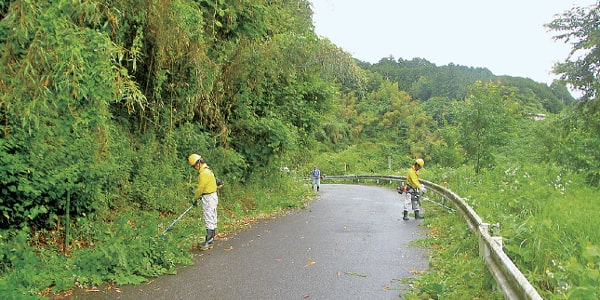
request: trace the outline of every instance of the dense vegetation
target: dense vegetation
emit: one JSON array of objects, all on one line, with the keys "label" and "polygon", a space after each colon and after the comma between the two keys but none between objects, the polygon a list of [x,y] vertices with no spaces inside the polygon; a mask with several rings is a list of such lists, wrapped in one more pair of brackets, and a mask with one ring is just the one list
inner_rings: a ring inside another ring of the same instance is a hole
[{"label": "dense vegetation", "polygon": [[[184,160],[190,152],[198,152],[227,184],[220,194],[220,230],[233,230],[259,216],[301,206],[312,193],[296,183],[316,161],[324,174],[398,171],[418,156],[427,160],[427,178],[452,182],[486,220],[502,223],[508,252],[544,296],[598,295],[598,237],[590,221],[596,218],[600,170],[600,126],[595,72],[596,28],[578,25],[597,19],[593,10],[580,9],[547,26],[563,33],[558,39],[583,39],[575,48],[591,53],[578,61],[556,65],[564,80],[548,86],[525,78],[492,75],[487,69],[452,65],[437,66],[417,57],[411,60],[385,58],[373,65],[354,60],[350,55],[314,33],[309,1],[220,0],[118,1],[59,1],[0,0],[0,243],[0,294],[12,297],[33,296],[111,281],[117,284],[139,283],[150,277],[175,272],[175,265],[191,263],[189,249],[202,234],[193,213],[168,235],[160,236],[161,229],[188,205],[193,174]],[[567,82],[586,92],[584,99],[574,100],[563,83]],[[526,116],[530,113],[545,113],[548,119],[535,123]],[[292,173],[282,176],[280,166],[290,166]],[[584,210],[586,218],[574,214]],[[560,243],[565,237],[574,243]],[[570,214],[561,213],[568,205]]]}]

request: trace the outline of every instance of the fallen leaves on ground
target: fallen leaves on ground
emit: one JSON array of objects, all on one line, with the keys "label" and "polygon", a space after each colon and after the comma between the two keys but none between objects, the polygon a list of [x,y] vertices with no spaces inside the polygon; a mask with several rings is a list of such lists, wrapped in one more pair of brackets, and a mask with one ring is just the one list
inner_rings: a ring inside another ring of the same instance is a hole
[{"label": "fallen leaves on ground", "polygon": [[308,267],[313,265],[317,262],[311,261],[307,263],[304,267]]}]

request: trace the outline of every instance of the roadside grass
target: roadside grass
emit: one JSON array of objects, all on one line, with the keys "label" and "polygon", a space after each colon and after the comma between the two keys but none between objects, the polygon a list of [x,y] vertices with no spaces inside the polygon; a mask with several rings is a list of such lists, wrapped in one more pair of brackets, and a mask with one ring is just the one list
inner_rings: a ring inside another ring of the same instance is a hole
[{"label": "roadside grass", "polygon": [[452,212],[442,207],[427,202],[423,202],[426,217],[423,224],[426,229],[427,237],[413,242],[414,246],[429,249],[429,268],[416,276],[400,281],[408,285],[412,288],[402,295],[402,299],[411,299],[415,300],[428,299],[504,299],[503,294],[496,289],[494,279],[487,269],[483,261],[478,255],[478,241],[474,233],[472,233],[462,216],[457,212]]},{"label": "roadside grass", "polygon": [[[193,264],[191,246],[203,240],[205,230],[200,207],[192,209],[166,235],[160,233],[192,203],[189,198],[173,198],[169,206],[170,213],[140,210],[136,207],[126,207],[73,220],[68,249],[64,248],[64,227],[49,231],[30,232],[27,228],[11,236],[6,232],[0,232],[0,294],[2,299],[30,299],[51,298],[56,294],[69,295],[68,290],[78,288],[96,288],[105,283],[119,285],[138,284],[160,275],[177,273],[176,266]],[[291,173],[277,173],[250,179],[247,185],[226,184],[219,192],[219,223],[218,238],[226,238],[228,233],[245,228],[259,219],[283,214],[292,209],[301,209],[314,195],[310,188],[304,185],[302,179]]]},{"label": "roadside grass", "polygon": [[494,234],[503,236],[504,250],[544,299],[600,299],[600,233],[597,228],[600,217],[600,193],[598,189],[586,185],[584,175],[566,172],[554,165],[532,164],[526,168],[519,166],[500,166],[477,176],[470,170],[466,168],[433,171],[428,175],[435,176],[434,182],[448,180],[450,188],[467,202],[485,222],[499,225]]}]

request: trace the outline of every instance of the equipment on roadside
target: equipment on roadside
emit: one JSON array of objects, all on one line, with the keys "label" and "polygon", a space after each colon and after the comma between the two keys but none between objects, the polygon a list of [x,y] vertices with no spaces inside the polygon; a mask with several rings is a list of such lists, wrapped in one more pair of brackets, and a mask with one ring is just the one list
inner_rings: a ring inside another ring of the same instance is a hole
[{"label": "equipment on roadside", "polygon": [[165,229],[162,233],[162,235],[163,235],[175,225],[184,215],[188,213],[188,211],[192,209],[195,206],[193,205],[192,205],[189,207],[177,218],[168,226]]},{"label": "equipment on roadside", "polygon": [[397,192],[400,194],[409,192],[408,191],[408,187],[404,185],[400,186],[397,188]]},{"label": "equipment on roadside", "polygon": [[[412,201],[413,195],[416,199],[417,204],[418,202],[418,207],[420,207],[421,203],[420,197],[428,190],[426,188],[423,184],[420,189],[416,189],[409,186],[402,182],[402,184],[397,187],[397,191],[401,196],[404,202],[403,220],[409,220],[408,214],[408,210],[412,210]],[[415,209],[414,212],[415,219],[424,219],[424,217],[419,209]],[[416,163],[421,165],[417,159]]]}]

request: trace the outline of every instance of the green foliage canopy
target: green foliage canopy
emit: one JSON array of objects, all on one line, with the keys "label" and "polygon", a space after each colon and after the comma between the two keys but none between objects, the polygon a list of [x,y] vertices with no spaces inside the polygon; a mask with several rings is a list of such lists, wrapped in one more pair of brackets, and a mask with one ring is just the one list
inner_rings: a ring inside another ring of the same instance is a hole
[{"label": "green foliage canopy", "polygon": [[561,76],[561,79],[583,93],[583,100],[575,106],[575,110],[565,113],[559,125],[559,131],[554,130],[559,138],[558,146],[551,149],[555,159],[560,161],[571,169],[586,173],[589,183],[596,186],[600,184],[600,103],[597,98],[600,90],[600,29],[598,25],[600,21],[600,3],[586,7],[576,7],[560,15],[553,21],[545,26],[550,30],[559,33],[553,38],[569,43],[573,46],[569,56],[565,61],[555,64],[553,71]]},{"label": "green foliage canopy", "polygon": [[511,126],[514,122],[514,114],[517,106],[511,93],[503,94],[502,88],[498,84],[476,82],[472,86],[469,94],[464,102],[457,103],[455,116],[461,133],[460,142],[470,160],[474,164],[475,172],[478,173],[484,168],[489,167],[494,165],[493,147],[504,145],[511,135]]},{"label": "green foliage canopy", "polygon": [[550,23],[545,25],[549,30],[559,32],[553,39],[570,43],[573,47],[568,58],[563,62],[556,63],[554,67],[554,72],[561,75],[561,79],[569,83],[575,88],[584,92],[586,98],[592,99],[597,97],[600,88],[600,84],[598,80],[600,69],[599,63],[600,59],[600,43],[599,39],[600,33],[598,26],[600,22],[600,3],[586,7],[576,7],[560,15]]},{"label": "green foliage canopy", "polygon": [[[334,89],[333,80],[340,71],[330,66],[347,57],[335,47],[317,39],[312,27],[309,1],[272,3],[265,1],[90,1],[76,2],[63,0],[50,3],[24,0],[3,2],[0,26],[0,106],[2,173],[1,228],[35,222],[46,228],[64,215],[131,206],[170,211],[167,200],[179,196],[182,187],[176,183],[186,179],[183,160],[190,152],[201,152],[215,168],[223,167],[220,176],[241,181],[256,169],[270,168],[279,161],[300,155],[317,132],[321,131],[320,120],[322,113],[329,109]],[[72,203],[70,211],[66,212],[66,193],[71,193]],[[216,157],[228,158],[221,163]]]}]

